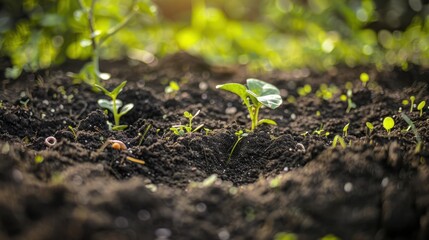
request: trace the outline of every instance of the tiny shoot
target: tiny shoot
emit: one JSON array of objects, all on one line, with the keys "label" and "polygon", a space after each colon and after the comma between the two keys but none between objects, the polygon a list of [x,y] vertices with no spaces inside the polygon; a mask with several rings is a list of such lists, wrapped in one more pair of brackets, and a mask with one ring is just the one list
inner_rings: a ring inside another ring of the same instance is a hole
[{"label": "tiny shoot", "polygon": [[374,128],[373,124],[370,122],[366,122],[366,126],[369,131],[369,134],[370,136]]},{"label": "tiny shoot", "polygon": [[187,133],[190,133],[195,132],[203,128],[204,124],[201,124],[199,125],[195,128],[192,127],[192,121],[200,112],[200,110],[198,110],[194,115],[187,111],[184,112],[184,117],[188,119],[188,123],[185,125],[175,125],[170,128],[170,129],[175,135],[182,136]]},{"label": "tiny shoot", "polygon": [[410,113],[413,111],[415,99],[415,96],[410,96],[410,100],[411,104],[410,109]]},{"label": "tiny shoot", "polygon": [[422,101],[418,104],[417,109],[418,110],[420,111],[420,115],[419,116],[421,117],[423,113],[423,110],[426,104],[426,101]]},{"label": "tiny shoot", "polygon": [[333,140],[332,147],[335,148],[336,148],[338,142],[340,144],[343,149],[344,149],[348,146],[347,145],[345,141],[341,136],[337,135],[336,135]]},{"label": "tiny shoot", "polygon": [[360,80],[362,83],[365,88],[367,84],[367,83],[369,80],[369,75],[367,73],[363,72],[360,74]]},{"label": "tiny shoot", "polygon": [[395,124],[394,119],[390,117],[385,117],[387,118],[384,118],[383,122],[383,126],[386,130],[389,136],[391,130],[394,126]]},{"label": "tiny shoot", "polygon": [[122,107],[123,103],[121,100],[117,99],[117,97],[121,91],[122,91],[125,86],[127,82],[125,81],[124,81],[114,89],[111,91],[109,91],[103,87],[99,85],[95,85],[95,88],[96,87],[103,91],[106,96],[111,98],[111,100],[101,99],[98,100],[98,105],[103,108],[107,109],[112,112],[114,119],[114,123],[112,124],[109,121],[108,124],[113,126],[110,128],[115,131],[116,130],[122,130],[126,129],[129,125],[120,125],[120,118],[131,110],[134,106],[134,104],[130,103],[123,106]]},{"label": "tiny shoot", "polygon": [[273,120],[269,119],[263,119],[259,120],[259,112],[261,107],[264,106],[269,108],[274,109],[280,106],[282,102],[279,89],[273,85],[257,79],[251,78],[246,80],[246,85],[235,83],[228,83],[221,85],[217,85],[216,88],[231,92],[237,95],[241,98],[249,113],[251,121],[251,126],[250,131],[253,131],[258,126],[262,124],[267,124],[274,125],[278,124]]},{"label": "tiny shoot", "polygon": [[235,149],[238,144],[243,138],[248,136],[248,133],[246,133],[242,130],[238,130],[235,134],[237,137],[237,139],[233,145],[230,152],[227,162],[227,164],[229,163],[233,153]]},{"label": "tiny shoot", "polygon": [[415,136],[417,142],[416,147],[414,152],[417,153],[418,153],[422,150],[421,149],[423,143],[421,138],[417,130],[417,129],[412,121],[406,114],[402,113],[401,112],[401,116],[407,123],[412,130]]},{"label": "tiny shoot", "polygon": [[343,128],[343,136],[346,137],[347,137],[348,133],[348,131],[350,123],[346,124]]},{"label": "tiny shoot", "polygon": [[180,89],[180,88],[179,84],[175,81],[170,81],[168,86],[165,87],[165,93],[169,95],[174,95],[172,96],[176,95],[176,94]]}]

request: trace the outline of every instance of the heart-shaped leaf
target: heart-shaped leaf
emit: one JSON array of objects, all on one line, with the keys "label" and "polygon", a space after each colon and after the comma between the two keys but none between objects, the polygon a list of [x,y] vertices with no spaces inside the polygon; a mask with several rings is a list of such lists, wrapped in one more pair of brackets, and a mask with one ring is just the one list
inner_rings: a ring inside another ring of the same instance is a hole
[{"label": "heart-shaped leaf", "polygon": [[247,89],[244,85],[236,83],[228,83],[221,85],[217,85],[216,88],[231,92],[239,96],[248,107],[249,103],[249,102],[247,98]]},{"label": "heart-shaped leaf", "polygon": [[278,107],[282,104],[283,101],[280,95],[267,95],[263,96],[257,97],[257,100],[265,106],[270,108],[273,109],[277,108]]},{"label": "heart-shaped leaf", "polygon": [[250,78],[246,80],[248,89],[254,93],[258,96],[273,95],[280,95],[280,92],[278,88],[273,85],[257,79],[251,78]]}]

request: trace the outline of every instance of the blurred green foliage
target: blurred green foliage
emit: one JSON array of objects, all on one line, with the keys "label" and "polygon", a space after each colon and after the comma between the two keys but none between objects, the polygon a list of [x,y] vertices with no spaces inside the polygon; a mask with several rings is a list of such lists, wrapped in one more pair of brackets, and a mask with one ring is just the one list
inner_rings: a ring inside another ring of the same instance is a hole
[{"label": "blurred green foliage", "polygon": [[[275,68],[286,69],[308,67],[322,71],[338,64],[352,66],[363,64],[374,64],[380,68],[387,66],[400,66],[406,69],[409,63],[429,66],[429,18],[427,13],[429,6],[423,4],[421,0],[402,1],[406,4],[392,4],[398,1],[364,0],[257,0],[238,1],[216,0],[154,0],[155,6],[145,0],[146,11],[133,19],[130,23],[107,42],[101,53],[103,59],[121,58],[126,56],[148,62],[152,61],[154,55],[159,57],[181,50],[201,55],[214,64],[247,64],[254,69],[270,70]],[[15,68],[8,69],[9,75],[19,74],[20,70],[32,71],[63,62],[67,59],[89,59],[91,54],[88,40],[89,28],[77,0],[4,0],[3,7],[0,11],[0,57],[9,57]],[[105,0],[97,4],[95,12],[96,29],[103,32],[122,21],[133,0]],[[157,18],[151,17],[156,5],[159,6],[160,13]],[[408,21],[404,21],[402,16],[407,16]]]}]

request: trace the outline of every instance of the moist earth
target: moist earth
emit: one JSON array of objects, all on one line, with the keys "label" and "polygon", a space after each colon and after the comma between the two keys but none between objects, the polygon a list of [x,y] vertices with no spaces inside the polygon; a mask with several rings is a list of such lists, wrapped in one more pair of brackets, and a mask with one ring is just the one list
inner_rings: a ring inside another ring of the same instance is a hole
[{"label": "moist earth", "polygon": [[[67,72],[78,72],[83,63],[71,62],[57,68],[24,75],[19,80],[2,80],[0,98],[0,239],[272,239],[292,233],[299,239],[318,239],[335,236],[342,239],[429,239],[429,175],[428,160],[429,112],[426,106],[422,113],[403,104],[403,100],[415,95],[417,103],[428,98],[429,70],[413,65],[406,71],[399,69],[377,70],[376,66],[346,67],[339,66],[322,74],[304,69],[292,71],[251,72],[244,66],[212,66],[200,58],[179,52],[151,65],[127,61],[102,62],[102,70],[112,73],[113,78],[104,84],[110,90],[124,80],[129,81],[118,99],[136,106],[120,120],[129,126],[125,131],[111,131],[106,123],[114,118],[97,105],[97,100],[105,97],[87,85],[74,83]],[[280,88],[284,103],[276,110],[262,109],[261,117],[276,120],[277,126],[262,125],[245,137],[232,149],[237,140],[236,132],[250,127],[246,109],[235,95],[215,89],[215,85],[230,82],[244,83],[251,76],[271,83]],[[181,136],[174,135],[170,128],[174,125],[187,123],[182,114],[186,111],[193,113],[201,112],[193,121],[194,126],[205,124],[201,130]],[[356,106],[346,113],[348,103],[339,99],[349,89],[353,90],[352,101]],[[396,124],[389,134],[382,126],[383,118],[391,115]],[[181,90],[167,95],[164,90],[170,81],[178,81]],[[118,139],[127,145],[127,150],[115,150],[106,142]],[[343,136],[345,146],[332,147],[335,135]],[[365,87],[359,79],[361,72],[369,73],[370,80]],[[47,146],[44,139],[52,135],[58,140],[54,146]],[[416,127],[411,129],[401,114],[406,114]],[[422,142],[420,150],[416,149],[418,142],[414,132],[418,133]],[[312,92],[298,94],[304,86]],[[372,132],[365,126],[370,121],[374,126]],[[350,122],[346,135],[342,129]]]}]

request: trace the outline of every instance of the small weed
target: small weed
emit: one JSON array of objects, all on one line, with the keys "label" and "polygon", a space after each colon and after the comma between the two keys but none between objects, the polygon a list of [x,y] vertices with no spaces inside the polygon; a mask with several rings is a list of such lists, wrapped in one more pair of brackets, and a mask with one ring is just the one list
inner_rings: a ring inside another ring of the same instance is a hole
[{"label": "small weed", "polygon": [[304,86],[297,89],[297,91],[298,95],[302,97],[306,96],[312,92],[312,87],[310,86],[312,85],[306,84]]},{"label": "small weed", "polygon": [[412,130],[415,136],[417,143],[415,150],[415,153],[419,153],[421,150],[422,144],[422,140],[414,124],[411,120],[406,114],[402,113],[401,112],[401,116],[407,123]]},{"label": "small weed", "polygon": [[184,125],[175,125],[170,128],[170,129],[175,135],[182,136],[187,133],[190,133],[195,132],[203,128],[204,124],[201,124],[199,125],[195,128],[192,127],[192,121],[200,112],[200,110],[198,110],[194,115],[190,113],[187,111],[184,112],[184,117],[188,119],[188,124]]},{"label": "small weed", "polygon": [[111,98],[111,100],[101,99],[97,100],[100,107],[107,109],[112,112],[114,119],[114,124],[108,122],[109,126],[113,126],[110,128],[113,130],[122,130],[126,129],[129,125],[120,125],[120,118],[131,110],[134,106],[134,104],[130,103],[122,107],[123,104],[121,100],[117,99],[117,97],[121,91],[122,91],[125,86],[127,82],[125,81],[124,81],[114,89],[111,91],[109,91],[103,87],[99,85],[95,85],[95,88],[96,87],[103,91],[106,96]]}]

